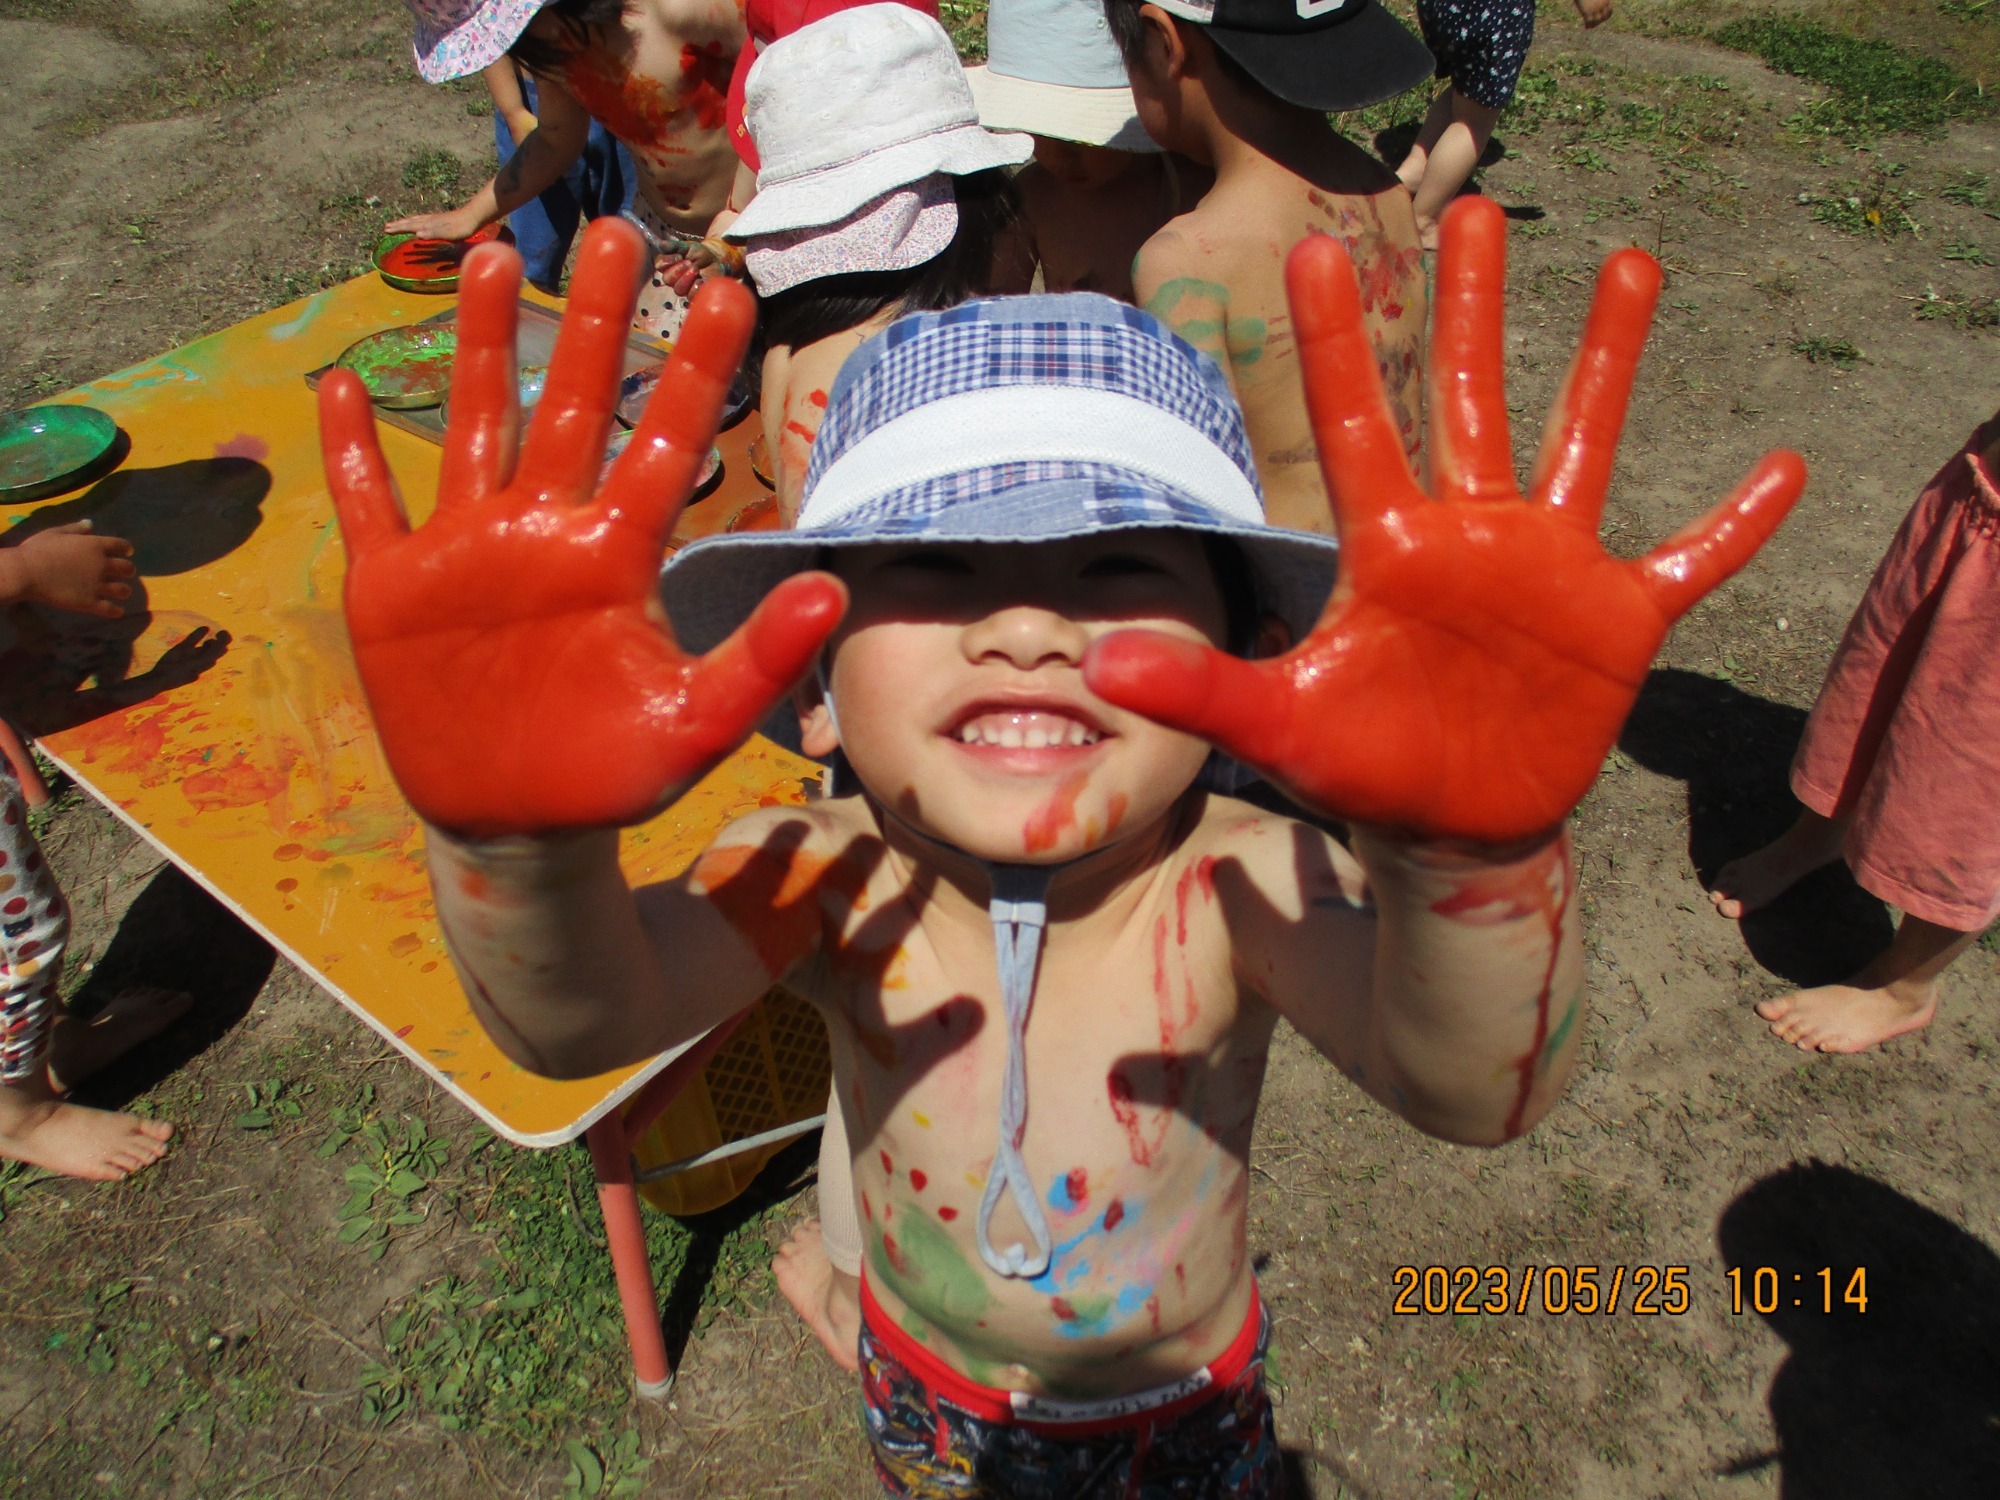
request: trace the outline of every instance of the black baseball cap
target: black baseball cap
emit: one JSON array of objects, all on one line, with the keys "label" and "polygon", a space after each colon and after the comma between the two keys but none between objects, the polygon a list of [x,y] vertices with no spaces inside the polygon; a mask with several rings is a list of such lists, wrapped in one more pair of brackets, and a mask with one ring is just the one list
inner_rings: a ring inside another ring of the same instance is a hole
[{"label": "black baseball cap", "polygon": [[1201,25],[1216,45],[1274,95],[1297,106],[1332,112],[1356,109],[1400,95],[1434,76],[1436,62],[1426,46],[1377,0],[1151,0],[1165,12]]}]

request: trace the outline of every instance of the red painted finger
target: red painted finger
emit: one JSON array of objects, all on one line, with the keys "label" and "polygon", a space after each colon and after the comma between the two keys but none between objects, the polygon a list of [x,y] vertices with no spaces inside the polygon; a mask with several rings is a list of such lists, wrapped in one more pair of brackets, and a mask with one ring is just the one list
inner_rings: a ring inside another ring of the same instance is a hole
[{"label": "red painted finger", "polygon": [[649,400],[636,432],[605,485],[604,502],[613,514],[623,514],[664,541],[701,472],[711,448],[729,388],[742,361],[756,319],[755,298],[741,285],[718,278],[710,280],[693,301],[668,366]]},{"label": "red painted finger", "polygon": [[1106,701],[1167,727],[1199,736],[1248,764],[1266,768],[1283,754],[1283,732],[1291,702],[1267,665],[1249,662],[1207,646],[1151,631],[1133,629],[1114,632],[1093,643],[1084,660],[1085,684]]},{"label": "red painted finger", "polygon": [[1603,265],[1579,350],[1552,409],[1531,480],[1530,493],[1581,528],[1595,535],[1604,505],[1633,384],[1661,286],[1661,268],[1651,256],[1633,247],[1613,254]]},{"label": "red painted finger", "polygon": [[534,498],[584,504],[595,494],[623,374],[625,350],[646,250],[636,226],[622,219],[607,217],[593,220],[585,231],[542,397],[532,416],[518,467],[519,482]]},{"label": "red painted finger", "polygon": [[449,414],[440,469],[437,501],[440,512],[458,504],[481,501],[505,486],[513,475],[519,435],[519,389],[516,344],[521,258],[511,246],[492,242],[474,247],[461,267],[456,353],[452,373]]},{"label": "red painted finger", "polygon": [[729,753],[803,677],[845,613],[848,593],[841,582],[828,573],[811,572],[790,577],[774,587],[743,625],[702,658],[690,680],[675,731],[677,754],[696,750],[704,763]]},{"label": "red painted finger", "polygon": [[318,390],[323,467],[350,561],[406,534],[409,529],[392,476],[379,446],[372,403],[359,377],[346,369],[329,370]]},{"label": "red painted finger", "polygon": [[1482,196],[1460,198],[1444,214],[1440,227],[1436,310],[1428,367],[1431,442],[1429,456],[1432,495],[1439,500],[1499,500],[1519,497],[1508,428],[1503,347],[1507,221],[1500,205]]},{"label": "red painted finger", "polygon": [[1807,476],[1803,460],[1795,453],[1779,449],[1765,456],[1735,492],[1708,513],[1630,565],[1636,569],[1667,620],[1676,620],[1711,590],[1738,571],[1773,534],[1802,492]]},{"label": "red painted finger", "polygon": [[1311,234],[1293,249],[1286,263],[1286,284],[1301,360],[1305,395],[1323,473],[1341,530],[1378,520],[1384,513],[1418,498],[1399,435],[1382,390],[1372,343],[1363,325],[1358,288],[1345,247],[1328,235]]}]

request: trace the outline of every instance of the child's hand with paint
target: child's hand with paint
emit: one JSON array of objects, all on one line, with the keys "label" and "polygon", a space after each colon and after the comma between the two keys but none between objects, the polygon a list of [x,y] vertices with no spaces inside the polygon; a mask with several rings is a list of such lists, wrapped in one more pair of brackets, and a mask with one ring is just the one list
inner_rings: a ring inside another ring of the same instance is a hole
[{"label": "child's hand with paint", "polygon": [[1508,433],[1502,342],[1506,218],[1490,199],[1464,198],[1445,216],[1429,377],[1431,496],[1412,479],[1369,352],[1355,279],[1339,241],[1314,235],[1292,251],[1286,274],[1321,464],[1338,514],[1340,578],[1317,628],[1288,655],[1259,662],[1133,633],[1100,641],[1087,664],[1089,686],[1109,701],[1202,736],[1263,772],[1301,803],[1342,819],[1414,836],[1497,844],[1548,836],[1589,788],[1671,623],[1746,563],[1788,512],[1805,483],[1802,461],[1788,451],[1768,454],[1730,498],[1639,560],[1606,554],[1597,533],[1632,381],[1661,281],[1656,261],[1634,248],[1607,261],[1578,355],[1551,415],[1525,501],[1517,488]]},{"label": "child's hand with paint", "polygon": [[824,574],[800,575],[779,586],[741,629],[703,658],[678,648],[654,595],[667,537],[708,455],[726,392],[746,345],[755,311],[744,288],[721,281],[704,291],[637,431],[600,492],[595,487],[611,426],[644,244],[632,225],[605,218],[590,224],[542,399],[520,450],[515,334],[520,258],[509,246],[479,246],[464,263],[452,401],[434,516],[412,529],[376,439],[370,400],[357,378],[336,369],[319,388],[324,464],[349,556],[345,608],[358,668],[391,767],[408,801],[430,824],[474,837],[630,824],[651,815],[727,755],[804,672],[843,610],[842,586]]},{"label": "child's hand with paint", "polygon": [[118,619],[133,589],[126,581],[136,576],[132,544],[118,537],[95,535],[88,519],[34,533],[10,546],[0,547],[0,604],[31,602],[78,613]]}]

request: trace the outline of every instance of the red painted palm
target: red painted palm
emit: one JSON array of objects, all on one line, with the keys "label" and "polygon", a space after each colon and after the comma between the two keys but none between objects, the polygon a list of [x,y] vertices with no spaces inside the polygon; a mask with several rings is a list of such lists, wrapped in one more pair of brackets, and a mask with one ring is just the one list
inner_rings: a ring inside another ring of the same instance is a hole
[{"label": "red painted palm", "polygon": [[587,230],[546,387],[521,445],[515,352],[520,259],[510,247],[480,247],[465,259],[451,412],[434,516],[414,530],[404,516],[360,381],[336,370],[320,386],[324,463],[347,549],[346,616],[361,678],[390,766],[410,804],[430,823],[475,837],[634,823],[658,810],[730,752],[806,669],[845,607],[841,586],[823,574],[789,579],[727,641],[702,658],[680,651],[654,594],[666,539],[700,472],[755,315],[746,290],[718,279],[703,290],[637,432],[600,492],[597,488],[644,249],[631,225],[600,219]]},{"label": "red painted palm", "polygon": [[1731,497],[1640,560],[1616,560],[1600,546],[1598,526],[1635,371],[1661,282],[1657,262],[1637,249],[1618,252],[1605,264],[1578,355],[1555,405],[1525,500],[1513,472],[1504,388],[1502,344],[1506,219],[1497,204],[1468,197],[1444,216],[1429,377],[1431,494],[1412,478],[1380,389],[1348,257],[1336,240],[1314,235],[1293,250],[1286,271],[1311,417],[1342,544],[1339,582],[1318,626],[1286,656],[1256,663],[1137,631],[1107,636],[1085,664],[1090,687],[1111,702],[1207,738],[1309,805],[1334,816],[1415,835],[1501,842],[1536,836],[1558,824],[1590,786],[1671,623],[1748,561],[1781,521],[1804,486],[1804,464],[1791,452],[1769,453]]}]

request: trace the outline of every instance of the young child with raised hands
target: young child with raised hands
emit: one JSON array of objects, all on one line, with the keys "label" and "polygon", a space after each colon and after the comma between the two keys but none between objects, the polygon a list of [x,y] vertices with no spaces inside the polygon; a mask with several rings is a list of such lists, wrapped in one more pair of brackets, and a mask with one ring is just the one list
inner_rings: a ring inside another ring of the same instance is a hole
[{"label": "young child with raised hands", "polygon": [[839,9],[770,43],[747,73],[744,114],[761,163],[755,197],[727,229],[760,296],[763,345],[761,413],[782,526],[795,520],[811,450],[836,374],[853,351],[904,313],[950,307],[984,290],[998,241],[1013,220],[1014,197],[1003,169],[1028,158],[1030,138],[983,129],[950,37],[935,19],[898,2]]},{"label": "young child with raised hands", "polygon": [[459,241],[523,207],[560,182],[586,152],[594,120],[628,149],[640,179],[624,213],[646,236],[654,256],[635,314],[634,327],[671,342],[699,277],[734,258],[719,244],[697,261],[688,256],[727,201],[737,162],[725,128],[725,93],[745,32],[737,0],[405,0],[417,19],[413,48],[419,73],[433,84],[480,72],[509,55],[535,76],[535,127],[517,142],[495,176],[458,209],[392,220],[386,229],[432,239]]},{"label": "young child with raised hands", "polygon": [[[1471,177],[1488,145],[1502,111],[1511,102],[1534,35],[1537,0],[1418,0],[1417,14],[1424,41],[1437,59],[1437,76],[1449,81],[1433,100],[1425,120],[1396,175],[1412,193],[1423,248],[1436,248],[1439,216]],[[1611,18],[1613,0],[1573,0],[1586,28],[1594,28]]]},{"label": "young child with raised hands", "polygon": [[1409,195],[1390,171],[1332,127],[1327,112],[1358,108],[1404,92],[1430,74],[1430,54],[1377,0],[1160,0],[1104,0],[1111,29],[1123,56],[1140,118],[1153,140],[1214,170],[1214,184],[1193,209],[1170,222],[1143,245],[1132,272],[1137,301],[1222,366],[1243,409],[1273,525],[1330,533],[1334,523],[1299,376],[1300,354],[1283,283],[1286,255],[1304,237],[1320,233],[1340,239],[1356,266],[1371,353],[1406,453],[1415,456],[1421,431],[1420,350],[1426,311],[1424,272]]},{"label": "young child with raised hands", "polygon": [[[71,1086],[171,1025],[192,1005],[187,993],[146,986],[123,991],[89,1022],[65,1014],[60,989],[70,925],[69,909],[33,833],[19,779],[5,757],[0,755],[0,1156],[74,1178],[117,1181],[161,1158],[173,1131],[169,1123],[73,1104],[63,1096]],[[87,521],[32,533],[18,542],[0,543],[0,608],[25,602],[113,620],[121,615],[135,575],[130,542],[93,533]]]},{"label": "young child with raised hands", "polygon": [[1015,232],[1002,241],[991,288],[997,294],[1038,289],[1049,292],[1094,291],[1132,302],[1132,265],[1139,250],[1165,223],[1190,209],[1209,188],[1212,174],[1187,159],[1161,150],[1139,123],[1120,54],[1110,35],[1101,0],[994,0],[987,13],[986,62],[965,69],[984,124],[990,129],[1031,133],[1035,157],[1013,180],[1023,210]]},{"label": "young child with raised hands", "polygon": [[1710,894],[1721,914],[1735,920],[1758,909],[1822,866],[1844,858],[1858,885],[1903,913],[1888,947],[1848,980],[1764,1000],[1756,1008],[1776,1036],[1805,1050],[1859,1052],[1927,1025],[1935,1014],[1941,975],[2000,915],[2000,833],[1986,800],[2000,773],[2000,412],[1995,412],[1937,472],[1905,518],[1847,626],[1808,721],[1791,769],[1791,787],[1802,808],[1792,827],[1770,844],[1721,868]]},{"label": "young child with raised hands", "polygon": [[[1555,1099],[1574,1060],[1586,1007],[1567,813],[1590,783],[1670,622],[1752,555],[1801,487],[1797,459],[1775,454],[1719,509],[1639,561],[1606,556],[1596,526],[1658,271],[1640,251],[1613,257],[1526,501],[1516,489],[1507,437],[1499,308],[1505,221],[1470,206],[1447,221],[1438,303],[1435,499],[1416,488],[1373,369],[1359,289],[1341,245],[1316,235],[1291,256],[1302,370],[1342,529],[1338,580],[1330,541],[1265,525],[1243,424],[1218,368],[1141,311],[1091,295],[987,300],[903,319],[852,357],[832,389],[797,529],[699,541],[657,569],[752,322],[741,288],[707,287],[628,452],[592,493],[615,395],[616,335],[642,249],[613,223],[590,229],[545,394],[514,457],[513,252],[484,246],[467,258],[456,391],[436,514],[416,530],[401,516],[361,386],[336,372],[320,388],[327,471],[349,553],[345,603],[358,666],[391,767],[426,823],[437,907],[475,1012],[510,1057],[545,1075],[587,1075],[657,1053],[718,1023],[782,980],[826,1017],[867,1247],[858,1361],[877,1479],[893,1496],[1276,1495],[1283,1484],[1260,1358],[1270,1336],[1246,1246],[1247,1155],[1271,1034],[1282,1015],[1385,1107],[1443,1139],[1493,1145],[1527,1130]],[[839,796],[742,817],[680,878],[629,891],[617,867],[617,829],[670,802],[794,692],[803,749],[846,766]],[[1218,749],[1354,831],[1352,853],[1313,828],[1205,789]]]}]

